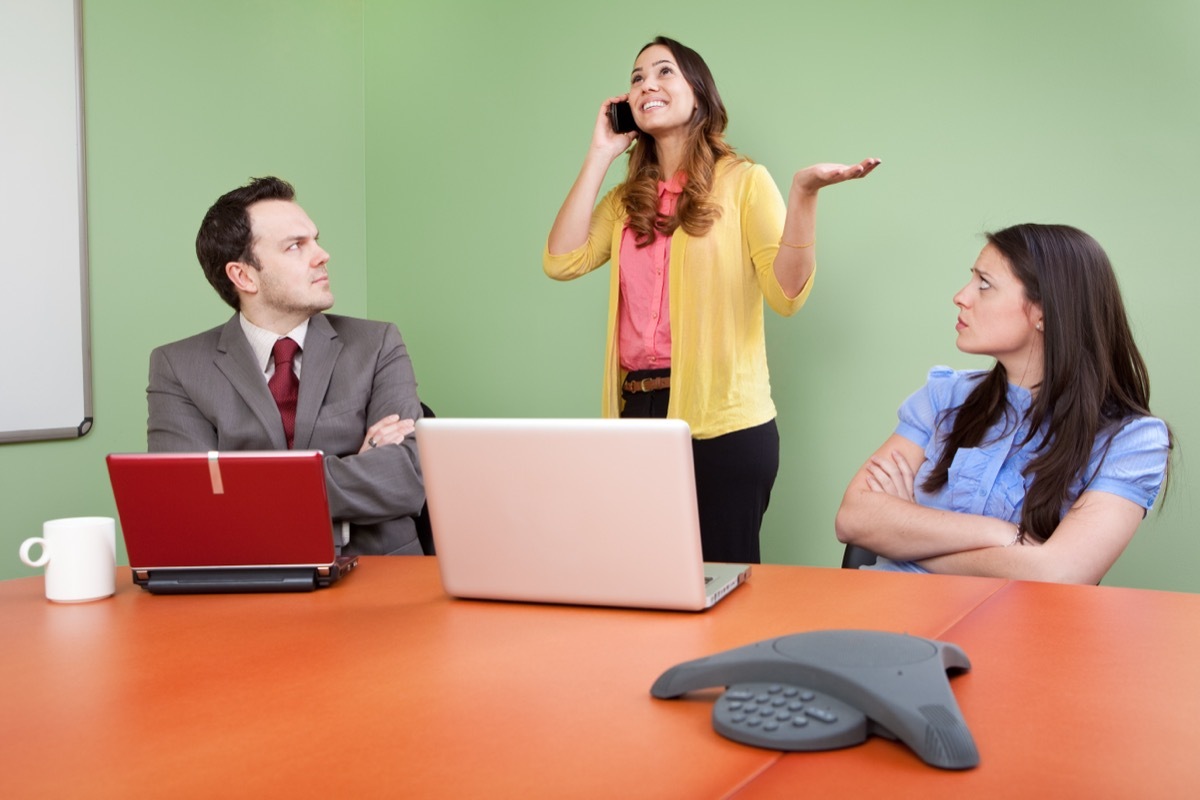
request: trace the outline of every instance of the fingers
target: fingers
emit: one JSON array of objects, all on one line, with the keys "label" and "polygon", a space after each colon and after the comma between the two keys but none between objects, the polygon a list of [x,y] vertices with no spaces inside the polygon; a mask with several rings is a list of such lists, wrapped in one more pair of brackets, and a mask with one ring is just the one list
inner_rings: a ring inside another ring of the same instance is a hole
[{"label": "fingers", "polygon": [[912,487],[914,483],[914,474],[907,460],[899,452],[893,452],[892,457],[897,466],[898,471],[904,482],[908,487]]},{"label": "fingers", "polygon": [[387,445],[399,444],[415,430],[415,421],[411,419],[403,419],[396,415],[389,415],[368,428],[359,452]]},{"label": "fingers", "polygon": [[854,165],[829,165],[834,168],[829,177],[829,184],[850,180],[854,180],[863,178],[870,174],[882,161],[876,158],[868,158]]},{"label": "fingers", "polygon": [[614,159],[627,150],[636,138],[636,131],[623,133],[618,133],[614,131],[609,120],[609,110],[612,104],[626,101],[628,94],[609,98],[602,103],[594,127],[591,146],[594,151],[602,153],[609,158]]},{"label": "fingers", "polygon": [[881,160],[877,158],[868,158],[856,165],[857,173],[853,177],[857,179],[865,177],[870,174],[873,170],[881,164]]},{"label": "fingers", "polygon": [[915,476],[907,460],[898,452],[892,452],[892,459],[896,464],[904,499],[911,501],[915,499]]},{"label": "fingers", "polygon": [[874,491],[888,494],[909,501],[914,501],[914,475],[907,461],[898,453],[892,453],[890,459],[882,460],[873,458],[866,464],[868,486]]},{"label": "fingers", "polygon": [[831,163],[821,163],[812,165],[797,172],[794,177],[793,182],[795,187],[805,191],[813,192],[825,187],[846,181],[864,178],[881,164],[881,160],[877,158],[868,158],[856,164],[851,165]]},{"label": "fingers", "polygon": [[891,494],[895,494],[897,483],[888,467],[887,463],[872,459],[866,466],[868,474],[868,481],[873,480],[880,487],[877,491],[881,491]]},{"label": "fingers", "polygon": [[[602,103],[597,120],[598,127],[602,123],[607,128],[609,133],[614,133],[611,129],[608,121],[610,109],[612,105],[628,101],[629,94],[622,95],[614,96],[609,98]],[[627,134],[619,134],[623,136]]]}]

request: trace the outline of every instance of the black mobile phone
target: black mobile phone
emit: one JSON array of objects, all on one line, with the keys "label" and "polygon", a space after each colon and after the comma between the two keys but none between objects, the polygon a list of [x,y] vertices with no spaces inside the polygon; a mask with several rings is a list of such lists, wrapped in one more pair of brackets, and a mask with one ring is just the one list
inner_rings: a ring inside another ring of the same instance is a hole
[{"label": "black mobile phone", "polygon": [[608,110],[609,121],[613,131],[617,133],[623,133],[639,131],[634,119],[631,106],[626,100],[621,102],[611,103]]}]

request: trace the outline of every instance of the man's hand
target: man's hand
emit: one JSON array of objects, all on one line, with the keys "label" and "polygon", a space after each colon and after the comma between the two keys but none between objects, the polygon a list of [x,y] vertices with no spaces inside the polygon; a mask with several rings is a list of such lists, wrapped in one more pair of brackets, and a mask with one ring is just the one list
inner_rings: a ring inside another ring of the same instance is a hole
[{"label": "man's hand", "polygon": [[389,415],[368,428],[359,453],[381,446],[400,443],[415,430],[415,423],[413,419],[402,419],[397,415]]}]

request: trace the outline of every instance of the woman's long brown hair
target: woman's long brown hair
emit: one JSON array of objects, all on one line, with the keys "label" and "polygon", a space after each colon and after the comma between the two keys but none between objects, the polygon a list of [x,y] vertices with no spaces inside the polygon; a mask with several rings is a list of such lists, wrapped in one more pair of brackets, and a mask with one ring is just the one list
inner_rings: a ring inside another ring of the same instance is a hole
[{"label": "woman's long brown hair", "polygon": [[658,212],[658,180],[669,180],[674,176],[662,175],[655,142],[652,136],[641,132],[629,157],[628,174],[624,184],[622,197],[638,247],[648,246],[658,235],[670,235],[680,226],[690,236],[701,236],[708,232],[720,214],[720,208],[710,198],[716,166],[720,159],[734,155],[734,150],[723,140],[728,117],[711,72],[700,55],[693,50],[670,38],[659,36],[643,47],[639,54],[654,45],[662,45],[670,50],[682,75],[694,92],[697,106],[689,126],[682,169],[688,180],[672,217],[661,217]]},{"label": "woman's long brown hair", "polygon": [[[1029,428],[1025,441],[1044,434],[1036,454],[1024,471],[1033,478],[1026,495],[1021,518],[1021,532],[1043,542],[1051,536],[1061,520],[1069,488],[1086,467],[1098,437],[1105,436],[1105,453],[1115,432],[1130,418],[1149,415],[1149,374],[1132,335],[1116,278],[1106,253],[1092,237],[1078,229],[1063,225],[1021,224],[985,236],[1009,262],[1030,303],[1042,305],[1044,333],[1044,372],[1028,413]],[[949,468],[958,449],[980,446],[989,428],[1008,414],[1010,425],[1020,425],[1007,402],[1008,375],[998,362],[956,410],[955,419],[936,465],[921,486],[932,493],[947,485]]]}]

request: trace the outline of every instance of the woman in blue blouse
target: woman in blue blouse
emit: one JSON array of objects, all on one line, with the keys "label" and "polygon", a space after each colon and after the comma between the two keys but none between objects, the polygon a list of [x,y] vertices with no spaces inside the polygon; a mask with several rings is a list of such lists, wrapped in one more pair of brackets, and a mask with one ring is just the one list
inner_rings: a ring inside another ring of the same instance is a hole
[{"label": "woman in blue blouse", "polygon": [[974,266],[970,282],[953,299],[959,310],[957,347],[966,353],[991,355],[997,362],[990,371],[931,370],[926,385],[903,403],[896,431],[856,474],[843,498],[835,521],[838,539],[879,553],[876,569],[981,575],[1075,583],[1098,583],[1124,550],[1165,482],[1172,441],[1168,425],[1150,415],[1148,372],[1131,334],[1116,279],[1106,254],[1093,238],[1070,226],[1026,224],[991,233]]}]

